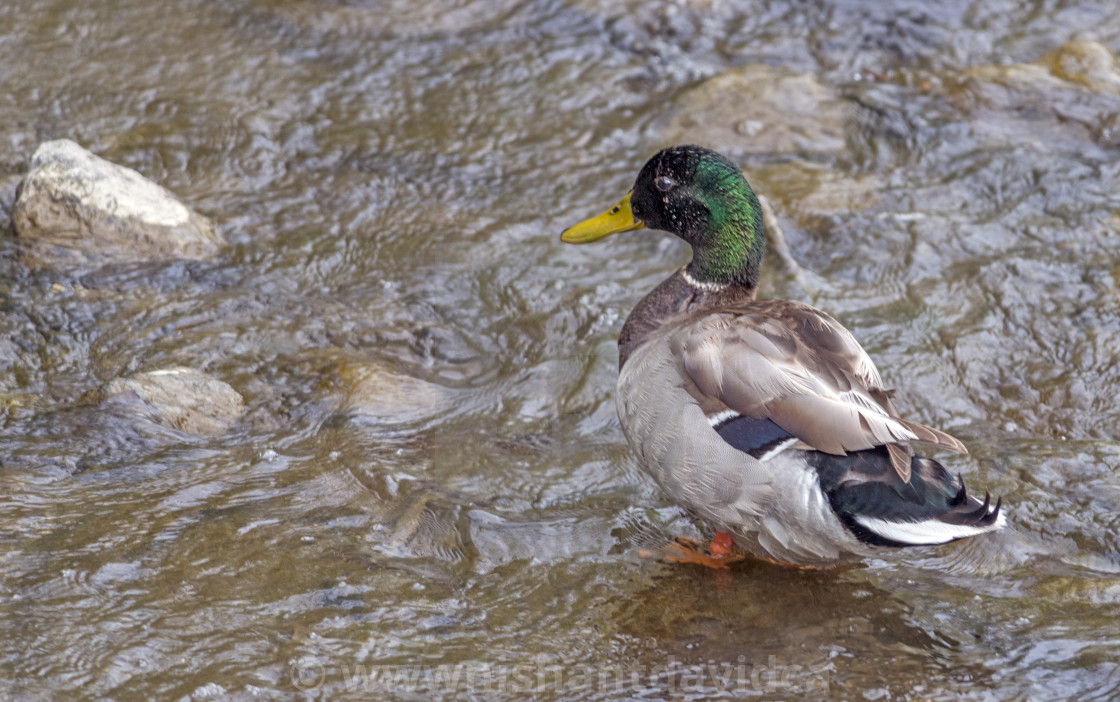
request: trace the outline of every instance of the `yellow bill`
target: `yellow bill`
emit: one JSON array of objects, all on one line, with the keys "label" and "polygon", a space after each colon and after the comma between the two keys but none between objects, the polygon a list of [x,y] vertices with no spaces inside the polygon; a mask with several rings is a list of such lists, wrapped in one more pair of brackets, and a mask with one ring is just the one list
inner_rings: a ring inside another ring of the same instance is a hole
[{"label": "yellow bill", "polygon": [[630,206],[631,191],[615,205],[607,211],[600,215],[583,221],[563,231],[561,235],[561,240],[566,243],[581,244],[593,242],[613,234],[645,227],[644,222],[635,219]]}]

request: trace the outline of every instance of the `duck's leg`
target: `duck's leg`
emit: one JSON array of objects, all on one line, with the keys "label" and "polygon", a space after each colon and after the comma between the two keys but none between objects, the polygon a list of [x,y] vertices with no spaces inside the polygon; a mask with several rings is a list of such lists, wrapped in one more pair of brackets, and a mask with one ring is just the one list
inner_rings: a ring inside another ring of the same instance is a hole
[{"label": "duck's leg", "polygon": [[657,551],[639,550],[640,555],[644,557],[656,556],[668,561],[683,563],[692,563],[715,569],[726,569],[729,564],[742,560],[746,557],[735,549],[731,535],[718,531],[710,543],[705,544],[689,537],[681,536]]},{"label": "duck's leg", "polygon": [[734,543],[732,537],[727,532],[717,532],[708,546],[709,553],[712,558],[725,559],[731,556],[734,552]]}]

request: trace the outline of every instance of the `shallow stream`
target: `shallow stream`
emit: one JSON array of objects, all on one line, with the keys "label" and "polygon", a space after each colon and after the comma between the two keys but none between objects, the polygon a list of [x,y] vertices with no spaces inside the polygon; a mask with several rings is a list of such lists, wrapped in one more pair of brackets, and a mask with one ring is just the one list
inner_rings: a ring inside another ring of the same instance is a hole
[{"label": "shallow stream", "polygon": [[[29,268],[15,239],[0,237],[0,693],[5,699],[463,699],[656,699],[1019,700],[1120,698],[1120,120],[1120,7],[1102,0],[911,2],[468,0],[446,3],[405,0],[6,0],[0,7],[0,229],[6,229],[16,186],[39,142],[64,136],[167,187],[217,223],[229,244],[216,259],[71,270]],[[669,237],[640,231],[585,248],[561,245],[559,230],[616,202],[655,149],[688,140],[731,154],[774,208],[801,272],[794,276],[769,259],[761,294],[805,299],[837,316],[866,345],[907,416],[952,432],[972,453],[942,457],[973,489],[1002,494],[1011,526],[998,535],[825,572],[800,572],[751,561],[721,573],[643,559],[638,552],[678,534],[700,534],[636,467],[615,418],[616,334],[630,307],[688,255]],[[121,375],[174,366],[196,367],[234,386],[249,408],[232,432],[202,439],[170,430],[136,406],[98,404],[96,390]]]}]

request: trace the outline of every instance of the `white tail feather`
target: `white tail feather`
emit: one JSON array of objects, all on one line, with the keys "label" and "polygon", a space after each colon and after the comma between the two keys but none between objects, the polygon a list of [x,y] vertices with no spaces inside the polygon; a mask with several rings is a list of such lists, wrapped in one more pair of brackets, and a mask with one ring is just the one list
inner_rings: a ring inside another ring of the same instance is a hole
[{"label": "white tail feather", "polygon": [[909,545],[926,545],[939,544],[996,530],[1004,526],[1006,517],[1001,513],[993,524],[986,526],[955,525],[931,519],[917,522],[893,521],[872,517],[855,515],[855,520],[861,525],[885,539]]}]

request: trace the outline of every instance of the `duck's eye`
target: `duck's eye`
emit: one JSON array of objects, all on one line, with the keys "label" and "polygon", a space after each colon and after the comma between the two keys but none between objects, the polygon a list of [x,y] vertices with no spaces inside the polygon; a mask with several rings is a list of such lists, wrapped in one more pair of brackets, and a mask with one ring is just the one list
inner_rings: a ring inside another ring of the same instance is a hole
[{"label": "duck's eye", "polygon": [[655,181],[655,185],[660,191],[665,192],[669,191],[674,185],[674,181],[667,176],[660,176]]}]

